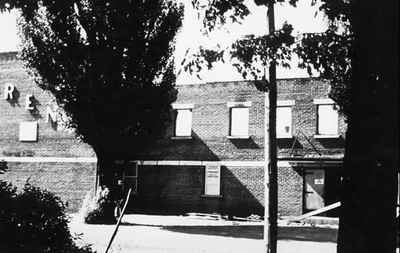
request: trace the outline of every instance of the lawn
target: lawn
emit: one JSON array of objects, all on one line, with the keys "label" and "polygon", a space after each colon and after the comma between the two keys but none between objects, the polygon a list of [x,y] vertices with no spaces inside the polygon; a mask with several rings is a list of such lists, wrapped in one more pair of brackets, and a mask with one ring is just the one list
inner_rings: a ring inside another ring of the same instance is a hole
[{"label": "lawn", "polygon": [[[202,217],[172,216],[142,215],[126,215],[114,241],[110,252],[119,253],[185,253],[189,252],[198,253],[241,253],[245,252],[252,253],[264,253],[263,234],[263,222],[243,222],[231,221]],[[337,229],[328,227],[292,226],[279,227],[278,253],[315,253],[319,252],[328,253],[336,253],[336,243]],[[104,252],[113,231],[114,225],[91,225],[83,224],[75,214],[70,224],[72,233],[82,234],[82,243],[89,243],[100,253]]]}]

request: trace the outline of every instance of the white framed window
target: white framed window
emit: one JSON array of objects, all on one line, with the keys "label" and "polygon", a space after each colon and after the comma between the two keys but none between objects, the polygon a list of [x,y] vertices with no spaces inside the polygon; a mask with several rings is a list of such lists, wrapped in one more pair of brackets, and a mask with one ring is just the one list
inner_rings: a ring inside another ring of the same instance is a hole
[{"label": "white framed window", "polygon": [[338,112],[335,108],[334,100],[328,99],[314,99],[314,103],[317,107],[317,129],[316,138],[323,138],[325,137],[334,138],[338,137],[339,133],[338,128],[339,122]]},{"label": "white framed window", "polygon": [[175,109],[175,113],[176,117],[175,119],[174,136],[172,137],[185,137],[189,138],[191,137],[192,127],[192,113],[193,105],[191,104],[173,104],[173,109]]},{"label": "white framed window", "polygon": [[205,182],[204,187],[205,187],[204,191],[204,195],[207,196],[220,196],[220,189],[221,173],[221,169],[219,165],[206,165],[205,170]]},{"label": "white framed window", "polygon": [[292,138],[293,135],[292,130],[292,108],[294,104],[294,100],[290,100],[286,101],[278,101],[277,103],[276,124],[276,130],[277,138]]},{"label": "white framed window", "polygon": [[249,107],[251,106],[251,102],[229,102],[228,105],[230,113],[230,127],[229,134],[228,138],[249,138]]},{"label": "white framed window", "polygon": [[38,137],[38,125],[37,121],[33,121],[31,122],[21,122],[19,126],[19,141],[33,142],[37,141]]}]

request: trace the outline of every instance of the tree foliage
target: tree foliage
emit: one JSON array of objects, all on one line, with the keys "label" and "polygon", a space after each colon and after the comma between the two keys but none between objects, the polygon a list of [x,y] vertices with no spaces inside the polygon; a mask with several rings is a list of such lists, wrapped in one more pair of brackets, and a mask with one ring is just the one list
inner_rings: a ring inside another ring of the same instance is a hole
[{"label": "tree foliage", "polygon": [[[349,96],[351,75],[350,60],[353,37],[349,20],[350,6],[347,0],[322,0],[319,9],[330,19],[330,25],[324,33],[314,33],[302,34],[296,38],[292,34],[292,26],[286,23],[276,33],[262,36],[249,35],[237,41],[226,49],[207,49],[201,48],[191,59],[183,61],[184,70],[192,72],[200,70],[204,67],[212,68],[214,62],[221,61],[229,55],[234,65],[244,78],[258,79],[263,78],[265,69],[273,61],[279,65],[288,68],[293,54],[297,55],[300,60],[298,67],[307,69],[310,74],[312,69],[317,70],[322,78],[330,80],[332,89],[329,96],[338,103],[341,111],[347,114],[350,104]],[[197,8],[204,20],[205,32],[207,33],[227,23],[228,19],[232,22],[239,22],[251,13],[243,0],[230,1],[220,0],[213,1],[203,0],[192,0],[193,5]],[[256,5],[268,5],[269,3],[286,2],[295,7],[298,0],[255,0]],[[316,0],[311,2],[316,5]]]},{"label": "tree foliage", "polygon": [[21,33],[23,37],[22,57],[33,74],[38,85],[45,90],[49,91],[55,96],[57,104],[63,109],[69,118],[69,125],[81,139],[91,145],[97,153],[119,153],[127,149],[124,145],[130,143],[129,150],[133,153],[135,147],[141,148],[147,143],[163,134],[164,129],[170,118],[170,105],[176,98],[175,79],[172,55],[175,35],[180,27],[183,14],[183,7],[170,0],[118,1],[100,0],[51,1],[47,0],[35,1],[2,1],[0,3],[1,10],[17,8],[21,13]]}]

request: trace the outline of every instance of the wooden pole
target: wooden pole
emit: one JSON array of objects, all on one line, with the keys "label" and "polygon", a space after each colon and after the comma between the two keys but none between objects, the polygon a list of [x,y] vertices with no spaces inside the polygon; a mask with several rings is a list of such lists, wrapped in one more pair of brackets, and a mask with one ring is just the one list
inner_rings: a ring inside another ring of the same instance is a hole
[{"label": "wooden pole", "polygon": [[[265,185],[265,193],[264,191],[265,199],[265,212],[264,217],[265,221],[264,230],[264,239],[267,253],[277,253],[277,209],[278,203],[277,190],[277,155],[276,132],[276,114],[277,96],[276,73],[276,65],[275,60],[271,60],[269,68],[269,74],[268,97],[265,95],[265,119],[268,119],[268,122],[265,122],[265,154],[265,162],[266,162],[264,175]],[[274,5],[272,1],[269,1],[267,7],[268,9],[267,13],[269,34],[273,34],[275,32],[274,9]]]},{"label": "wooden pole", "polygon": [[109,250],[116,235],[119,227],[126,208],[129,200],[132,189],[133,188],[130,188],[127,195],[124,206],[119,217],[115,228],[111,238],[106,249],[105,253],[107,253]]},{"label": "wooden pole", "polygon": [[269,253],[269,233],[270,235],[269,228],[269,186],[269,149],[269,109],[270,105],[269,101],[268,90],[266,89],[264,96],[264,124],[264,157],[265,161],[264,170],[264,243],[266,248],[266,252]]}]

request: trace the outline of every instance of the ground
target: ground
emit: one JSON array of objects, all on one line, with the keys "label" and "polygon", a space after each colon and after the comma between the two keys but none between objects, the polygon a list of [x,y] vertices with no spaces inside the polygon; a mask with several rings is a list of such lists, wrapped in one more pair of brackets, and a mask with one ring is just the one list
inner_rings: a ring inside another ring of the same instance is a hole
[{"label": "ground", "polygon": [[[201,216],[168,216],[146,215],[126,215],[117,233],[110,252],[117,253],[193,253],[241,253],[245,252],[252,253],[265,253],[263,242],[263,223],[259,221],[231,221]],[[332,253],[336,252],[336,245],[337,227],[328,226],[315,227],[300,225],[285,225],[279,227],[278,253]],[[91,225],[83,224],[78,215],[74,215],[70,225],[72,233],[81,234],[81,243],[90,243],[98,253],[104,253],[115,226],[111,225]]]}]

